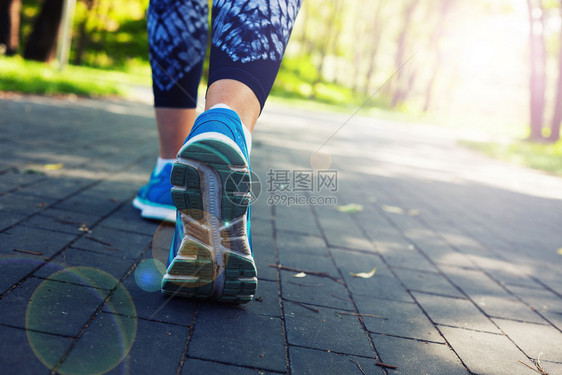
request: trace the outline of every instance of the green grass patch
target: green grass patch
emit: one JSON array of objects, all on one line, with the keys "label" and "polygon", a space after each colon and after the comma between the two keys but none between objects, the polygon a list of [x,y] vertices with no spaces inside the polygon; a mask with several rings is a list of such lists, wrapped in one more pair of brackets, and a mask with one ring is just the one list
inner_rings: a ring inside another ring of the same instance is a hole
[{"label": "green grass patch", "polygon": [[533,143],[525,141],[518,141],[510,143],[481,142],[462,140],[459,143],[494,158],[515,163],[532,168],[548,172],[562,177],[562,140],[552,144]]},{"label": "green grass patch", "polygon": [[53,65],[24,60],[20,57],[0,57],[0,91],[12,91],[31,94],[44,94],[48,95],[61,94],[71,94],[92,97],[117,95],[126,97],[132,85],[150,85],[150,69],[148,65],[138,61],[132,60],[128,66],[124,67],[124,71],[116,71],[69,65],[60,70]]}]

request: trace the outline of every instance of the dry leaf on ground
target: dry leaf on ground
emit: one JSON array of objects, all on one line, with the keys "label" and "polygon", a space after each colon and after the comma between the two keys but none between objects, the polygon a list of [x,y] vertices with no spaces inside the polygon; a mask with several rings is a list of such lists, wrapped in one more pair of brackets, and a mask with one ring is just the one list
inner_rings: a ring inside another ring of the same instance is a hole
[{"label": "dry leaf on ground", "polygon": [[375,267],[369,272],[364,272],[356,273],[350,272],[351,275],[358,278],[363,278],[367,279],[373,277],[377,269],[377,267]]},{"label": "dry leaf on ground", "polygon": [[393,206],[383,205],[382,208],[385,212],[399,214],[403,214],[404,212],[405,211],[401,208],[396,206]]},{"label": "dry leaf on ground", "polygon": [[48,164],[44,165],[44,169],[50,171],[58,170],[59,169],[63,168],[64,164],[60,163],[56,164]]},{"label": "dry leaf on ground", "polygon": [[363,206],[359,204],[352,203],[350,204],[349,204],[341,206],[337,206],[337,210],[341,212],[348,213],[358,212],[363,211]]}]

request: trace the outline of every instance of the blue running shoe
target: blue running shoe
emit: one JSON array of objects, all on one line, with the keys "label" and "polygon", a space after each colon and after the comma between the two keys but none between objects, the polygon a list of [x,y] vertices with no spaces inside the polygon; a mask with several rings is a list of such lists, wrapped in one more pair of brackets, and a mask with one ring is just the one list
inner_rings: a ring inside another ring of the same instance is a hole
[{"label": "blue running shoe", "polygon": [[250,192],[251,180],[248,150],[240,119],[233,110],[217,108],[208,111],[198,117],[186,142],[178,154],[178,161],[174,164],[171,176],[173,201],[178,211],[175,232],[170,252],[167,271],[162,281],[162,293],[201,299],[209,299],[232,303],[247,303],[253,299],[257,286],[257,273],[251,249],[250,222]]},{"label": "blue running shoe", "polygon": [[172,163],[165,165],[158,175],[153,171],[147,184],[141,188],[133,201],[133,206],[141,211],[141,215],[143,218],[175,222],[176,216],[176,209],[174,205],[170,191],[171,187],[170,178],[172,167]]}]

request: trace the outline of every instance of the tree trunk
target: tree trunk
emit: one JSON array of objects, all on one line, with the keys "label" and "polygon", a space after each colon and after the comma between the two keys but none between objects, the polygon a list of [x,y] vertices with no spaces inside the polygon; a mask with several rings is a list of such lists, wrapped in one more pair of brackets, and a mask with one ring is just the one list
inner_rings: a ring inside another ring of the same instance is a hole
[{"label": "tree trunk", "polygon": [[375,70],[376,62],[376,57],[378,53],[383,28],[382,25],[381,13],[383,1],[379,1],[375,12],[374,21],[374,25],[372,31],[372,37],[373,39],[369,58],[368,62],[368,66],[365,78],[365,82],[363,84],[363,94],[369,94],[370,84]]},{"label": "tree trunk", "polygon": [[[548,140],[552,142],[557,142],[560,138],[560,128],[562,120],[562,29],[561,27],[559,38],[559,45],[558,68],[558,77],[556,91],[556,95],[554,105],[554,111],[551,123],[550,130],[550,134]],[[562,17],[562,0],[561,0],[559,10]]]},{"label": "tree trunk", "polygon": [[391,107],[395,107],[398,103],[401,97],[404,97],[403,89],[400,80],[401,82],[402,71],[401,67],[404,61],[404,55],[406,48],[408,31],[411,23],[411,19],[418,4],[419,4],[419,0],[412,0],[406,8],[403,20],[403,25],[397,42],[398,46],[395,61],[395,65],[396,69],[399,69],[396,75],[395,79],[397,83],[396,85],[396,89],[393,96]]},{"label": "tree trunk", "polygon": [[45,0],[40,12],[35,21],[32,31],[25,48],[24,55],[25,59],[48,62],[55,56],[57,40],[59,32],[63,8],[64,0]]},{"label": "tree trunk", "polygon": [[535,141],[542,140],[542,129],[544,117],[545,97],[546,80],[545,63],[546,53],[543,34],[544,20],[542,0],[538,0],[540,16],[535,18],[533,14],[534,8],[531,0],[527,0],[530,30],[529,38],[530,52],[530,80],[529,84],[530,88],[530,133],[529,140]]},{"label": "tree trunk", "polygon": [[430,46],[435,52],[435,61],[430,78],[426,87],[425,98],[423,109],[423,112],[427,112],[430,106],[433,90],[434,85],[441,65],[442,59],[442,54],[441,50],[439,46],[439,42],[443,34],[444,24],[445,24],[446,16],[449,10],[453,0],[442,0],[441,9],[437,25],[432,36]]},{"label": "tree trunk", "polygon": [[87,27],[94,4],[94,0],[84,0],[87,8],[87,15],[80,24],[78,28],[79,32],[78,40],[75,52],[74,61],[74,65],[79,65],[82,63],[85,50],[89,40],[89,36],[87,31]]},{"label": "tree trunk", "polygon": [[21,0],[0,0],[0,45],[4,45],[5,49],[4,53],[9,56],[16,53],[19,46],[19,32],[20,24]]}]

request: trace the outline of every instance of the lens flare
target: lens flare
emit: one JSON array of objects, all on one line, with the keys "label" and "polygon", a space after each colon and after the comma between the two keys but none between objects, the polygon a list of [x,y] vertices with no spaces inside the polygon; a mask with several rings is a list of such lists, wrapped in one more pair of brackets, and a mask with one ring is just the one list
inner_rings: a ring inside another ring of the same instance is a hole
[{"label": "lens flare", "polygon": [[[104,271],[95,268],[79,266],[67,268],[52,274],[36,288],[30,299],[26,310],[25,323],[28,342],[36,357],[48,368],[64,375],[81,373],[94,374],[106,373],[119,365],[128,354],[135,340],[137,328],[136,309],[131,297],[126,289],[116,278]],[[62,362],[63,355],[70,346],[71,340],[65,343],[54,329],[70,321],[80,321],[84,319],[84,309],[77,305],[87,300],[96,307],[101,306],[110,292],[107,287],[112,285],[114,289],[111,298],[103,307],[102,311],[88,324],[88,328]],[[50,319],[44,319],[47,311]]]},{"label": "lens flare", "polygon": [[157,259],[150,258],[142,261],[137,267],[134,274],[135,280],[138,286],[143,290],[149,292],[155,292],[160,290],[161,283],[163,275],[161,270],[165,269],[164,264]]}]

